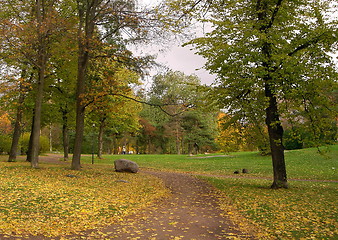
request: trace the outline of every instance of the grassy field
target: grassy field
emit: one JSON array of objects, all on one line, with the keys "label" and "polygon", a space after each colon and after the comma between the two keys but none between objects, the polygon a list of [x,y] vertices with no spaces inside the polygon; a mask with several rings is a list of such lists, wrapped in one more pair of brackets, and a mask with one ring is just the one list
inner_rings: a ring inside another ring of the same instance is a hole
[{"label": "grassy field", "polygon": [[[221,201],[224,209],[228,211],[228,204],[232,203],[236,209],[236,213],[248,219],[256,226],[261,238],[274,239],[338,239],[338,208],[338,182],[338,155],[338,144],[327,149],[321,149],[326,151],[325,155],[318,154],[316,149],[307,149],[290,151],[286,151],[286,160],[289,179],[295,179],[289,181],[290,189],[271,190],[269,186],[273,182],[265,178],[272,178],[271,158],[269,156],[263,157],[253,152],[232,153],[227,156],[213,155],[202,155],[193,157],[172,155],[143,155],[105,156],[104,160],[94,160],[103,164],[113,164],[113,160],[120,158],[125,158],[135,161],[142,167],[147,167],[164,170],[217,175],[226,175],[228,178],[214,177],[204,177],[220,190]],[[246,175],[240,174],[251,178],[239,178],[232,173],[243,168],[249,169],[250,173]],[[91,158],[87,157],[85,161],[89,162]]]},{"label": "grassy field", "polygon": [[[107,164],[112,164],[115,159],[125,158],[137,162],[142,167],[171,170],[176,171],[221,175],[232,175],[235,170],[240,170],[244,168],[249,169],[250,176],[259,177],[272,177],[272,164],[270,156],[261,156],[256,152],[241,152],[237,153],[232,153],[228,155],[223,155],[219,154],[191,156],[183,155],[107,155],[102,159],[95,159],[94,163]],[[308,149],[289,151],[285,152],[288,176],[289,179],[306,179],[329,180],[338,180],[338,145],[322,148],[327,152],[323,155],[319,154],[316,149]],[[91,163],[91,156],[83,157],[84,162]]]}]

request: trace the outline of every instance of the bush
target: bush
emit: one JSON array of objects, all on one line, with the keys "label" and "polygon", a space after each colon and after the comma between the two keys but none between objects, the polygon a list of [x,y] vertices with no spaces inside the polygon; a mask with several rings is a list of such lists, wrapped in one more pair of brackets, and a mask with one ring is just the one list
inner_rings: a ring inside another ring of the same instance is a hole
[{"label": "bush", "polygon": [[[21,152],[25,154],[27,153],[28,149],[29,141],[30,137],[30,133],[24,133],[20,140]],[[49,150],[49,141],[48,137],[44,136],[40,136],[40,146],[39,153],[46,152],[50,151]]]},{"label": "bush", "polygon": [[301,137],[296,131],[292,130],[286,130],[284,133],[283,140],[283,144],[286,150],[290,150],[301,149],[303,148],[303,142]]},{"label": "bush", "polygon": [[11,137],[8,135],[0,135],[0,153],[3,153],[8,154],[10,150],[11,146]]}]

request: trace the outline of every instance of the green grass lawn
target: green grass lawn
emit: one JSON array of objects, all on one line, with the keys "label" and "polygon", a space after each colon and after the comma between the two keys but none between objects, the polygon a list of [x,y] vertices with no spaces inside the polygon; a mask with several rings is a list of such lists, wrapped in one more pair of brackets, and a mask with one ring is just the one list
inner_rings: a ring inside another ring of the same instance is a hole
[{"label": "green grass lawn", "polygon": [[[104,160],[95,159],[96,163],[113,164],[114,159],[125,158],[135,161],[142,167],[173,171],[220,175],[227,175],[227,178],[215,177],[202,177],[209,181],[221,191],[220,195],[223,208],[227,211],[229,202],[233,204],[237,210],[236,212],[247,219],[259,229],[259,239],[338,239],[338,208],[338,182],[338,155],[338,145],[331,146],[324,155],[319,154],[317,149],[304,149],[285,152],[288,175],[289,179],[301,179],[307,181],[289,181],[290,189],[271,190],[269,187],[273,181],[265,178],[272,178],[272,170],[271,157],[267,156],[264,157],[255,152],[247,152],[233,153],[225,157],[202,155],[193,157],[172,155],[125,155],[105,156]],[[232,178],[234,170],[239,170],[246,167],[251,172],[247,175],[241,174],[241,176],[255,177],[263,179],[243,178]],[[84,160],[89,163],[91,158],[85,156]]]},{"label": "green grass lawn", "polygon": [[[232,153],[224,157],[220,157],[221,154],[214,155],[200,155],[191,157],[186,155],[105,155],[103,159],[95,159],[95,163],[106,164],[113,164],[114,160],[124,158],[137,162],[142,167],[188,172],[220,175],[232,175],[235,170],[240,170],[246,167],[250,172],[250,176],[259,177],[272,177],[272,162],[270,156],[261,156],[256,152],[240,152],[238,153]],[[329,180],[338,180],[338,145],[334,145],[329,147],[328,151],[323,155],[319,154],[315,148],[290,151],[286,151],[285,155],[288,175],[288,179],[306,179]],[[83,156],[83,161],[87,163],[91,162],[91,156]]]}]

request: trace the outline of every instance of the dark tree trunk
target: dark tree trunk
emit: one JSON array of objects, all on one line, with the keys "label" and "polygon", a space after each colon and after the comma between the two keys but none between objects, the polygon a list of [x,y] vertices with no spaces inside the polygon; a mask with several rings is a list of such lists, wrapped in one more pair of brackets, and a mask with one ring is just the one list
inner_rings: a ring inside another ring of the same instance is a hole
[{"label": "dark tree trunk", "polygon": [[64,157],[64,161],[68,161],[69,157],[69,141],[68,124],[68,119],[67,114],[68,114],[67,110],[63,110],[62,112],[63,124],[62,129],[63,141]]},{"label": "dark tree trunk", "polygon": [[44,83],[45,65],[43,64],[39,70],[38,84],[35,104],[34,117],[32,128],[31,137],[32,142],[31,143],[31,147],[30,151],[31,155],[31,166],[34,168],[38,168],[38,158],[40,145],[39,140],[40,136],[41,122],[42,106],[44,87]]},{"label": "dark tree trunk", "polygon": [[18,150],[20,136],[21,134],[21,129],[22,111],[22,102],[21,104],[19,99],[19,105],[17,111],[16,119],[14,129],[12,138],[12,142],[8,160],[8,162],[15,162]]},{"label": "dark tree trunk", "polygon": [[99,159],[102,159],[103,144],[103,140],[104,126],[104,121],[106,120],[102,120],[99,127],[98,140],[98,151],[97,155]]},{"label": "dark tree trunk", "polygon": [[[17,111],[12,140],[11,148],[9,154],[8,162],[15,162],[18,150],[20,137],[21,133],[21,125],[23,113],[23,105],[25,98],[25,88],[24,88],[22,83],[20,83],[19,91],[19,95]],[[23,78],[25,78],[25,70],[23,70],[22,77]]]},{"label": "dark tree trunk", "polygon": [[81,170],[81,162],[80,162],[84,129],[85,107],[83,99],[85,92],[87,73],[87,69],[89,61],[89,54],[91,47],[91,43],[93,36],[96,18],[97,10],[99,2],[98,0],[87,1],[86,5],[78,3],[78,13],[80,21],[78,31],[78,48],[79,46],[78,55],[78,72],[77,79],[76,102],[76,128],[74,150],[72,162],[71,169],[76,170]]},{"label": "dark tree trunk", "polygon": [[40,144],[39,142],[41,125],[42,105],[44,89],[45,75],[47,60],[48,59],[47,54],[47,36],[44,29],[45,28],[44,23],[44,19],[45,9],[44,2],[40,0],[36,0],[36,18],[38,25],[38,54],[37,61],[38,77],[37,82],[35,99],[34,116],[32,127],[30,142],[30,155],[28,159],[31,163],[32,168],[38,168],[38,157],[40,148]]},{"label": "dark tree trunk", "polygon": [[265,91],[265,95],[269,100],[269,104],[266,110],[266,125],[267,123],[271,151],[273,167],[274,180],[271,188],[275,189],[280,188],[288,188],[285,162],[284,153],[284,147],[282,143],[283,135],[283,128],[280,122],[277,105],[277,99],[273,94],[268,84],[266,84]]},{"label": "dark tree trunk", "polygon": [[[28,148],[26,154],[26,161],[31,162],[32,160],[32,153],[31,155],[32,149],[32,142],[33,142],[32,138],[32,134],[30,134],[29,142],[28,144]],[[31,133],[33,132],[34,120],[35,119],[34,116],[34,109],[33,111],[33,115],[31,129]]]},{"label": "dark tree trunk", "polygon": [[81,168],[81,164],[80,162],[82,146],[83,138],[84,127],[85,107],[83,103],[83,95],[85,92],[85,80],[86,74],[85,74],[88,61],[88,53],[83,52],[79,57],[78,70],[77,86],[76,99],[77,97],[76,106],[76,122],[74,151],[73,154],[71,169],[76,170],[80,170]]},{"label": "dark tree trunk", "polygon": [[[272,44],[264,40],[262,46],[262,51],[263,61],[262,65],[264,68],[264,73],[263,78],[265,85],[265,96],[268,101],[268,105],[266,109],[266,124],[268,128],[269,139],[272,158],[274,179],[273,183],[271,188],[275,189],[280,188],[288,188],[286,170],[284,154],[284,148],[282,143],[283,135],[283,128],[281,124],[278,109],[278,104],[276,94],[276,90],[274,87],[274,79],[273,77],[275,69],[272,59],[272,55],[273,51]],[[268,0],[257,0],[257,13],[258,19],[259,29],[262,35],[266,35],[268,34],[273,23],[273,19],[269,18]]]}]

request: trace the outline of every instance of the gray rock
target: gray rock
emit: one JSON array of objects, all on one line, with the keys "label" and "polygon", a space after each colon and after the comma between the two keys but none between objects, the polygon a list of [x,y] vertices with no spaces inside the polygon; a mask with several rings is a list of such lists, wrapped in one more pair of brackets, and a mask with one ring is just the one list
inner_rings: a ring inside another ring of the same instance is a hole
[{"label": "gray rock", "polygon": [[75,175],[69,174],[65,175],[66,177],[73,178],[78,178],[80,177]]},{"label": "gray rock", "polygon": [[124,172],[137,173],[139,170],[139,166],[134,162],[129,160],[123,159],[119,159],[114,161],[115,171],[118,172]]},{"label": "gray rock", "polygon": [[130,183],[128,181],[124,180],[116,180],[115,182]]}]

